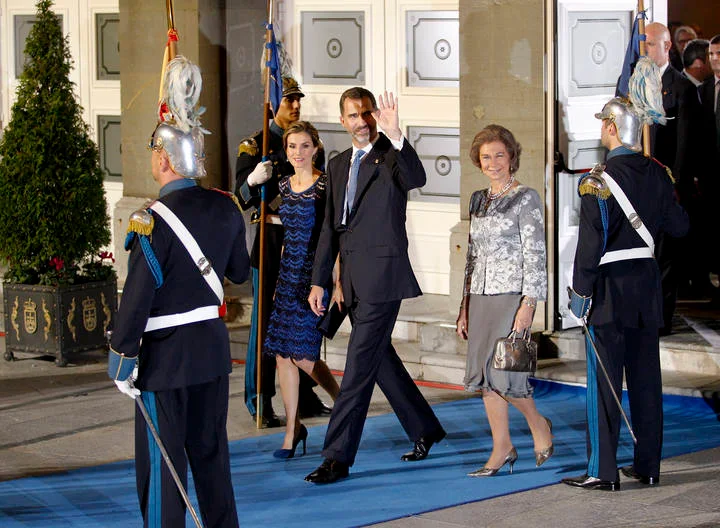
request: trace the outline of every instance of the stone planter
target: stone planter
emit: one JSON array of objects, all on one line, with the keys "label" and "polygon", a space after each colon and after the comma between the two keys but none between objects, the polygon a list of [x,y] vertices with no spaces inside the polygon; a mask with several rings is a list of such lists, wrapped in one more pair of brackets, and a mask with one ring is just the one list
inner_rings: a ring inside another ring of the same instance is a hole
[{"label": "stone planter", "polygon": [[14,352],[34,352],[54,356],[57,366],[66,366],[69,355],[77,352],[106,347],[105,332],[110,329],[117,310],[117,282],[113,280],[58,287],[5,283],[3,287],[6,345],[5,360],[10,361],[14,360]]}]

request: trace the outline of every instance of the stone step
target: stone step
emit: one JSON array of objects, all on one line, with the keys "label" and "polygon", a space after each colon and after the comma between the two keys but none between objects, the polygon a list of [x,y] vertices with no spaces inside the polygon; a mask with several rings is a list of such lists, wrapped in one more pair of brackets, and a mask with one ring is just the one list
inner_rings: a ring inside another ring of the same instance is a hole
[{"label": "stone step", "polygon": [[[720,347],[711,345],[703,336],[694,332],[684,331],[681,327],[673,326],[678,332],[660,338],[660,357],[662,369],[666,371],[720,377]],[[541,342],[540,357],[557,358],[570,361],[577,360],[584,361],[586,357],[584,336],[581,329],[569,329],[544,336]]]},{"label": "stone step", "polygon": [[[447,308],[447,295],[425,295],[418,298],[404,301],[393,333],[393,343],[410,374],[417,380],[462,385],[468,344],[455,335],[455,316]],[[713,381],[720,380],[720,332],[720,322],[713,315],[691,313],[676,316],[673,326],[674,333],[660,339],[660,351],[664,382],[671,390],[686,391],[691,387],[705,387],[716,391]],[[585,384],[585,347],[582,329],[576,328],[557,332],[535,335],[539,345],[539,363],[537,377],[579,384]],[[344,370],[350,322],[346,319],[334,340],[325,341],[324,355],[330,367],[337,370]],[[240,325],[231,330],[233,359],[245,359],[248,329]]]}]

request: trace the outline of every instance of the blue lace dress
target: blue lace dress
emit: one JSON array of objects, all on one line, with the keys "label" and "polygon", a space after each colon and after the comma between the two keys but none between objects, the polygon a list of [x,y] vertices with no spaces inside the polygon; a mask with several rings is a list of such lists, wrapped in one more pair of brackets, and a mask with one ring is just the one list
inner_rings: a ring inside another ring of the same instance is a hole
[{"label": "blue lace dress", "polygon": [[[325,209],[327,182],[327,177],[323,174],[307,189],[299,193],[292,191],[289,177],[282,178],[279,185],[282,202],[278,211],[284,227],[284,240],[278,282],[264,346],[264,353],[288,358],[318,361],[322,337],[317,328],[318,317],[311,311],[307,298],[310,292],[312,268]],[[328,287],[323,305],[327,306]]]}]

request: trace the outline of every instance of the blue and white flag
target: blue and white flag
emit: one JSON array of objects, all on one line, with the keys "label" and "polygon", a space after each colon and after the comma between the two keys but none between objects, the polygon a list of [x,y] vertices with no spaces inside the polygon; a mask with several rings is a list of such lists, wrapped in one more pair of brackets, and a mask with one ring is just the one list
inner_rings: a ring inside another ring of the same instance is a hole
[{"label": "blue and white flag", "polygon": [[629,89],[629,81],[640,55],[640,41],[645,39],[645,35],[640,35],[639,30],[639,18],[646,18],[645,11],[639,12],[634,21],[631,35],[626,52],[621,73],[616,90],[615,96],[628,97]]}]

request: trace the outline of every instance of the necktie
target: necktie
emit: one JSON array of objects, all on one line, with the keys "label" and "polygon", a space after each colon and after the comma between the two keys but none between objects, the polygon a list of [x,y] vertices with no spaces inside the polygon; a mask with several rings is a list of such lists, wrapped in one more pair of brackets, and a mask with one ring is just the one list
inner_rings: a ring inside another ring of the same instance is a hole
[{"label": "necktie", "polygon": [[351,165],[350,173],[347,190],[347,209],[348,215],[352,212],[357,186],[357,179],[360,165],[362,159],[365,154],[364,150],[358,150]]}]

